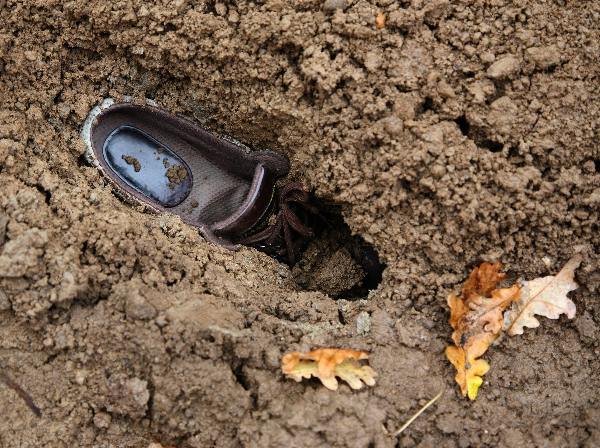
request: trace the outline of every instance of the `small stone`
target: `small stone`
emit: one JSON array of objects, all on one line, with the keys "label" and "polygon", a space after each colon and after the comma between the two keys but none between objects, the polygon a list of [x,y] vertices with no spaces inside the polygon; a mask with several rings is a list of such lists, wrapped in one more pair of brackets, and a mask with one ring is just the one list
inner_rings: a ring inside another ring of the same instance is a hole
[{"label": "small stone", "polygon": [[[589,160],[583,164],[583,169],[586,173],[591,174],[593,174],[595,171],[595,165],[594,161],[590,160]],[[0,233],[1,231],[1,220],[2,218],[0,216]],[[1,237],[0,239],[0,244],[2,244]]]},{"label": "small stone", "polygon": [[559,64],[560,62],[560,53],[558,49],[552,45],[548,47],[533,47],[526,50],[526,55],[529,60],[533,61],[538,68],[542,69],[546,69]]},{"label": "small stone", "polygon": [[384,124],[384,130],[392,137],[397,137],[402,135],[403,129],[403,121],[396,116],[390,116],[385,119]]},{"label": "small stone", "polygon": [[67,118],[71,111],[71,107],[67,104],[65,103],[61,103],[57,105],[57,111],[60,117],[64,119]]},{"label": "small stone", "polygon": [[0,311],[5,311],[10,309],[11,308],[11,304],[8,298],[8,297],[4,291],[0,290]]},{"label": "small stone", "polygon": [[81,369],[75,371],[75,381],[78,385],[82,385],[84,384],[88,374],[87,370]]},{"label": "small stone", "polygon": [[94,416],[93,421],[95,426],[100,429],[104,429],[109,427],[112,419],[110,415],[107,413],[103,412],[99,412]]},{"label": "small stone", "polygon": [[220,16],[225,16],[227,12],[227,7],[224,3],[218,2],[214,4],[215,12]]},{"label": "small stone", "polygon": [[442,97],[447,99],[450,98],[455,98],[456,96],[454,90],[451,85],[444,80],[440,80],[438,83],[438,89],[437,87],[438,92]]},{"label": "small stone", "polygon": [[156,310],[152,305],[147,302],[145,298],[140,295],[139,292],[135,291],[130,295],[127,298],[125,309],[126,313],[129,318],[143,320],[149,320],[154,318],[157,314]]},{"label": "small stone", "polygon": [[150,395],[147,386],[148,385],[147,381],[136,378],[131,378],[124,384],[127,390],[137,405],[141,408],[145,408],[149,400]]},{"label": "small stone", "polygon": [[482,62],[490,64],[494,62],[495,58],[495,55],[492,53],[488,51],[484,51],[479,56]]},{"label": "small stone", "polygon": [[370,332],[371,324],[371,318],[368,312],[364,311],[358,314],[356,321],[357,331],[358,335],[365,335]]},{"label": "small stone", "polygon": [[28,50],[24,52],[25,57],[27,60],[32,62],[38,59],[38,54],[36,51]]},{"label": "small stone", "polygon": [[575,325],[578,331],[584,340],[595,340],[597,331],[594,321],[591,315],[586,311],[575,321]]},{"label": "small stone", "polygon": [[495,79],[509,78],[515,75],[520,69],[521,64],[519,59],[512,55],[508,55],[502,57],[492,64],[487,70],[487,74],[490,78]]},{"label": "small stone", "polygon": [[437,164],[431,168],[431,172],[433,176],[434,177],[438,179],[443,177],[446,173],[446,169],[443,165]]},{"label": "small stone", "polygon": [[323,10],[330,13],[335,11],[336,10],[343,10],[347,8],[348,6],[347,0],[326,0],[323,4]]},{"label": "small stone", "polygon": [[231,10],[233,11],[230,11],[228,17],[228,21],[232,23],[236,23],[239,22],[239,15],[235,10]]},{"label": "small stone", "polygon": [[162,315],[159,315],[155,320],[155,324],[160,328],[161,328],[165,327],[168,323],[166,316]]},{"label": "small stone", "polygon": [[373,72],[377,71],[380,67],[382,61],[380,56],[377,52],[371,51],[366,54],[364,62],[365,67],[371,72]]},{"label": "small stone", "polygon": [[12,149],[11,140],[5,139],[0,139],[0,164],[4,162],[11,152],[13,152]]}]

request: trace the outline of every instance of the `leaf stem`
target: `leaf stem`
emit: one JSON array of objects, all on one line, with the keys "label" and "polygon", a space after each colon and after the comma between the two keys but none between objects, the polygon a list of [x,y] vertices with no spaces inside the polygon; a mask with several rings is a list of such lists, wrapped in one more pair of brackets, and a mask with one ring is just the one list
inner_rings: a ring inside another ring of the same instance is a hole
[{"label": "leaf stem", "polygon": [[429,401],[416,413],[399,429],[394,433],[394,437],[398,436],[415,420],[429,407],[437,401],[444,393],[445,389],[442,389],[438,394]]}]

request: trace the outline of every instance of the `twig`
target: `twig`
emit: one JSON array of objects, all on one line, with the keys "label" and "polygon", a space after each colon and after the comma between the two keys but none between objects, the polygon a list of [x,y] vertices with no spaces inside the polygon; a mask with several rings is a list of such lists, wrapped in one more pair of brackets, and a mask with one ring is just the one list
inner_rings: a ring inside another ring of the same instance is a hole
[{"label": "twig", "polygon": [[414,420],[420,416],[423,412],[440,398],[444,392],[445,389],[442,389],[437,395],[428,402],[416,413],[398,430],[394,433],[394,437],[396,437],[400,435]]},{"label": "twig", "polygon": [[28,393],[23,390],[21,386],[14,381],[7,375],[3,372],[0,371],[0,380],[9,387],[13,389],[24,401],[31,410],[37,417],[41,417],[41,410],[36,406],[31,397]]}]

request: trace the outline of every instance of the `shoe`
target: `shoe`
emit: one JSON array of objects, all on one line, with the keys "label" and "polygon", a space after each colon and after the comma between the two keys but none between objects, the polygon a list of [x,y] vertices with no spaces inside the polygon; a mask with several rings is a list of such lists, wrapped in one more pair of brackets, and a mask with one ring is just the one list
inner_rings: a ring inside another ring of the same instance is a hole
[{"label": "shoe", "polygon": [[91,164],[99,168],[120,196],[130,203],[140,204],[150,211],[175,213],[185,222],[198,228],[205,238],[212,242],[234,249],[236,244],[265,228],[267,220],[276,207],[275,182],[290,171],[287,157],[268,151],[253,152],[235,141],[218,137],[200,127],[189,119],[171,114],[150,101],[142,106],[129,101],[117,103],[109,97],[89,113],[81,133],[87,148],[86,157]]}]

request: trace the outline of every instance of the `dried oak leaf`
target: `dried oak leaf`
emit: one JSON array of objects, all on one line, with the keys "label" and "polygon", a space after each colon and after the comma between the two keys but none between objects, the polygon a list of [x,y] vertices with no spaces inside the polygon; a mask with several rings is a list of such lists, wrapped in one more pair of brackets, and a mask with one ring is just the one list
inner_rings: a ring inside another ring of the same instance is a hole
[{"label": "dried oak leaf", "polygon": [[352,389],[361,389],[364,383],[370,386],[375,385],[376,372],[368,366],[360,364],[360,360],[367,360],[369,355],[365,352],[346,349],[325,348],[304,353],[294,352],[284,355],[282,359],[282,371],[288,377],[300,382],[304,378],[309,378],[313,376],[319,378],[323,385],[331,390],[337,390],[338,384],[336,376],[349,384]]},{"label": "dried oak leaf", "polygon": [[503,311],[520,296],[520,288],[517,284],[508,288],[496,289],[497,284],[506,276],[500,272],[501,263],[484,263],[472,271],[464,285],[460,296],[451,293],[448,298],[448,303],[451,312],[450,323],[454,330],[452,336],[455,346],[449,346],[446,350],[446,355],[457,371],[455,378],[460,387],[463,394],[474,400],[483,381],[482,377],[489,369],[489,364],[484,360],[479,359],[487,350],[490,344],[498,337],[503,327]]},{"label": "dried oak leaf", "polygon": [[574,318],[576,311],[576,306],[567,296],[568,292],[575,290],[578,286],[574,279],[574,272],[582,262],[582,254],[576,254],[566,264],[556,276],[547,276],[524,282],[521,297],[514,304],[511,309],[505,313],[504,326],[505,331],[511,336],[522,334],[525,327],[536,328],[541,324],[533,315],[539,315],[553,319],[558,319],[561,314],[566,314],[569,319]]}]

